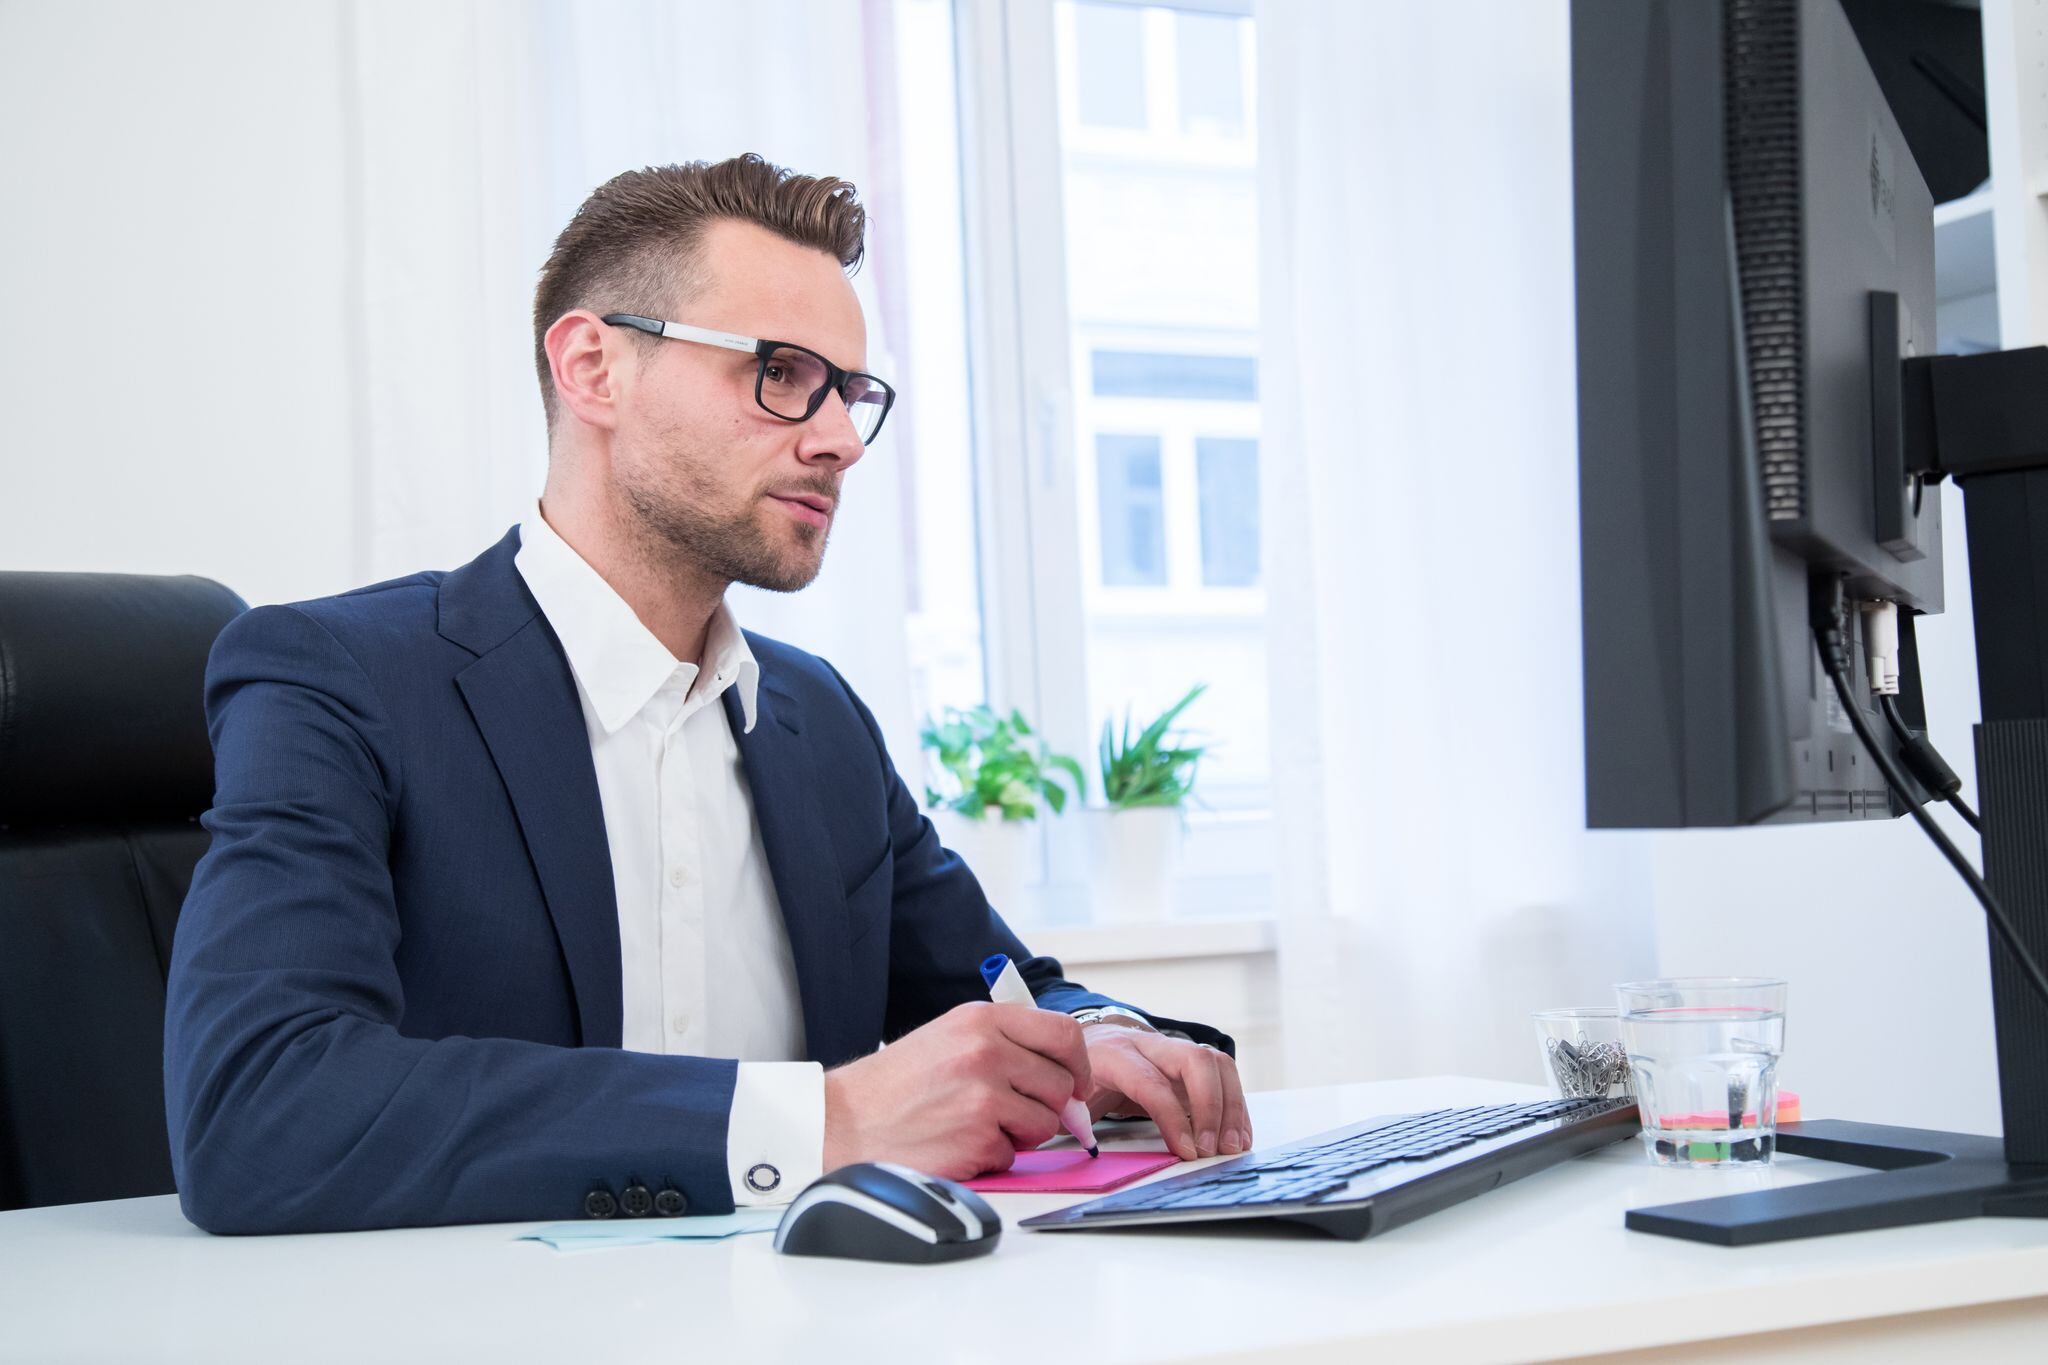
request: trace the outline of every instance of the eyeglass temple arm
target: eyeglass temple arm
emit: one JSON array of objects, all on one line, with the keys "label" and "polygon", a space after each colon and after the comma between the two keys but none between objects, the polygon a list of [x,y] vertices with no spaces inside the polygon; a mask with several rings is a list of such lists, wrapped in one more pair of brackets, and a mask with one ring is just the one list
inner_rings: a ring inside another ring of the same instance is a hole
[{"label": "eyeglass temple arm", "polygon": [[608,324],[628,326],[663,337],[704,343],[749,353],[758,353],[762,343],[757,339],[680,323],[627,314],[610,314],[600,319]]}]

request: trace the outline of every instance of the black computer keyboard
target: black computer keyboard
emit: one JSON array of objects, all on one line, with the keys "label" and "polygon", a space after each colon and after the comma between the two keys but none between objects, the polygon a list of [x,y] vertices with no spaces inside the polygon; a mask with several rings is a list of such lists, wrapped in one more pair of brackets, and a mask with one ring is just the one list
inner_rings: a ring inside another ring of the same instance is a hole
[{"label": "black computer keyboard", "polygon": [[1361,1239],[1598,1147],[1633,1136],[1638,1130],[1636,1105],[1629,1100],[1551,1100],[1455,1109],[1378,1118],[1111,1195],[1023,1221],[1021,1226],[1054,1230],[1077,1230],[1138,1224],[1257,1217],[1303,1221],[1340,1237]]}]

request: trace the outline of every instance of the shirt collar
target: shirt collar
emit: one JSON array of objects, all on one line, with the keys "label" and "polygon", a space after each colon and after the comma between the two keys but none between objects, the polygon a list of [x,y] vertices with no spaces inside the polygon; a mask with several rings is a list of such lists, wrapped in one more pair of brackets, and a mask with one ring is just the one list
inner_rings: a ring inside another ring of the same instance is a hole
[{"label": "shirt collar", "polygon": [[[535,514],[521,524],[516,566],[561,643],[573,673],[605,733],[613,733],[640,712],[672,680],[685,692],[696,684],[700,668],[693,662],[678,662],[617,593],[546,521],[536,506]],[[755,727],[759,666],[727,605],[722,599],[708,624],[704,655],[714,680],[706,695],[713,698],[732,685],[739,689],[746,733]]]}]

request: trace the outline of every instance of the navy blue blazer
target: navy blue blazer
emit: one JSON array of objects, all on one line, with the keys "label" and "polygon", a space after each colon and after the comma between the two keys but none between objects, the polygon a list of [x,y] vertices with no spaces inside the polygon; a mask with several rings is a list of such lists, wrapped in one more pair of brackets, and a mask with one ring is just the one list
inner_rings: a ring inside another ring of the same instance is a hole
[{"label": "navy blue blazer", "polygon": [[[584,720],[564,652],[515,567],[517,529],[469,565],[240,616],[218,638],[208,666],[205,701],[217,766],[210,849],[197,867],[176,933],[165,1008],[165,1092],[174,1171],[187,1218],[213,1232],[290,1232],[575,1217],[593,1181],[674,1180],[695,1213],[732,1209],[724,1151],[736,1061],[622,1051],[621,949],[607,838]],[[1111,1002],[1062,979],[1058,962],[1030,956],[917,808],[892,765],[872,716],[829,663],[750,633],[761,672],[755,729],[743,734],[734,692],[725,694],[795,962],[809,1057],[830,1066],[861,1056],[960,1003],[987,997],[976,964],[996,951],[1013,956],[1042,1005],[1063,1010]],[[1231,1040],[1202,1024],[1154,1019],[1227,1049]]]}]

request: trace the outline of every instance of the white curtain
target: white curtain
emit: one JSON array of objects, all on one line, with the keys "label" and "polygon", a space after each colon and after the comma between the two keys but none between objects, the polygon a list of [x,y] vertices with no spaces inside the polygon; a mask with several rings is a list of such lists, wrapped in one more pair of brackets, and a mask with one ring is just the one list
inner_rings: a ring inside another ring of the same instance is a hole
[{"label": "white curtain", "polygon": [[1654,967],[1647,859],[1638,835],[1584,832],[1579,656],[1568,15],[1564,0],[1455,0],[1427,5],[1272,3],[1258,4],[1266,507],[1282,989],[1289,1083],[1450,1072],[1538,1079],[1529,1009],[1610,1000],[1609,983]]},{"label": "white curtain", "polygon": [[[420,5],[409,0],[355,0],[344,23],[360,192],[361,383],[363,562],[368,578],[462,563],[527,514],[542,484],[546,449],[529,326],[533,286],[552,239],[591,190],[621,170],[752,152],[805,173],[843,175],[870,199],[878,174],[894,174],[892,146],[871,152],[870,69],[886,60],[886,7],[869,4],[736,5],[708,0],[515,0]],[[847,504],[819,581],[795,597],[735,589],[732,601],[742,623],[829,657],[873,706],[897,755],[915,755],[904,631],[903,528],[897,480],[883,452],[849,477]],[[871,364],[889,363],[876,282],[889,271],[886,215],[880,213],[856,287],[868,316]]]}]

